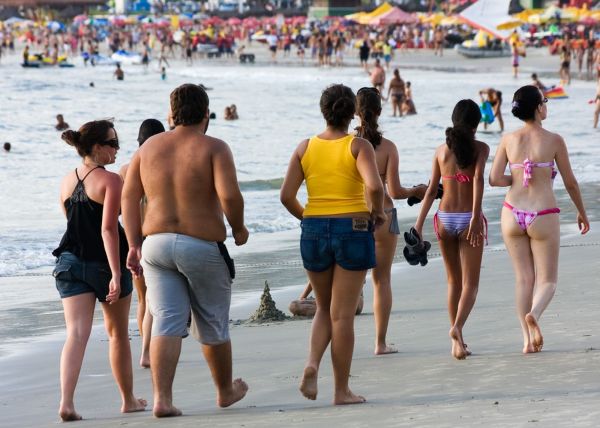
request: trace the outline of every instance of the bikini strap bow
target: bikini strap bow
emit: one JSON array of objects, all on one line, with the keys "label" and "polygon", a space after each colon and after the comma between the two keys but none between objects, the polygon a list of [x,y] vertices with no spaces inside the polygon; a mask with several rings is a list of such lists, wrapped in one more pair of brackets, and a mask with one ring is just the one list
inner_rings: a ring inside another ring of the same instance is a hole
[{"label": "bikini strap bow", "polygon": [[529,181],[532,177],[533,170],[534,164],[529,159],[525,159],[523,162],[523,167],[524,171],[523,178],[523,185],[524,187],[528,187],[529,183]]},{"label": "bikini strap bow", "polygon": [[456,181],[460,183],[466,183],[470,182],[470,177],[467,175],[460,172],[457,172],[455,176]]}]

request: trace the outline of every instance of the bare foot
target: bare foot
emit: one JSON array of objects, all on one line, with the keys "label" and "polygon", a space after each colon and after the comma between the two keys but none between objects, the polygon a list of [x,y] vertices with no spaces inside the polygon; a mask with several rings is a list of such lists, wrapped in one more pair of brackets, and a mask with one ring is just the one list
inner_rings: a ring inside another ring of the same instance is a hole
[{"label": "bare foot", "polygon": [[472,353],[469,349],[467,344],[463,342],[463,345],[467,356],[473,355],[472,354]]},{"label": "bare foot", "polygon": [[532,338],[532,343],[534,352],[540,352],[543,347],[543,337],[539,326],[534,316],[530,312],[525,316],[525,320],[528,326],[530,334]]},{"label": "bare foot", "polygon": [[530,343],[526,343],[523,348],[523,354],[535,353],[536,352],[532,344]]},{"label": "bare foot", "polygon": [[318,391],[317,384],[318,374],[317,370],[313,367],[306,367],[304,370],[303,377],[299,388],[303,396],[311,400],[316,400],[317,395]]},{"label": "bare foot", "polygon": [[223,408],[228,407],[244,398],[249,388],[247,384],[240,377],[232,382],[231,390],[224,393],[218,393],[217,404],[218,406]]},{"label": "bare foot", "polygon": [[75,421],[82,420],[82,416],[80,415],[76,412],[75,411],[73,407],[61,407],[59,410],[59,415],[62,421],[65,422]]},{"label": "bare foot", "polygon": [[181,416],[182,412],[177,408],[171,405],[165,406],[159,404],[155,404],[153,409],[153,413],[156,418],[173,417]]},{"label": "bare foot", "polygon": [[451,352],[454,358],[461,360],[466,359],[467,353],[461,339],[460,334],[457,328],[453,327],[449,330],[449,335],[452,341],[452,350]]},{"label": "bare foot", "polygon": [[366,402],[366,398],[362,396],[353,394],[349,389],[341,394],[336,394],[334,398],[334,405],[342,405],[361,404]]},{"label": "bare foot", "polygon": [[141,398],[137,398],[132,401],[126,403],[122,405],[121,412],[124,413],[131,413],[136,412],[145,411],[147,404],[148,404],[146,399]]},{"label": "bare foot", "polygon": [[142,353],[142,355],[140,359],[140,363],[139,363],[142,368],[150,368],[150,360],[149,356]]},{"label": "bare foot", "polygon": [[375,355],[383,355],[387,354],[398,353],[398,349],[395,348],[390,346],[384,345],[377,345],[374,352]]}]

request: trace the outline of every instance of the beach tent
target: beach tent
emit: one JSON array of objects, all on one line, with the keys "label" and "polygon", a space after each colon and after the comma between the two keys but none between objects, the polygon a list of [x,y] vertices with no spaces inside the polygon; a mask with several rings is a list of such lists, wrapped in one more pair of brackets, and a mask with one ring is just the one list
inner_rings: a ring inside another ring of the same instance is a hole
[{"label": "beach tent", "polygon": [[386,12],[376,17],[369,22],[370,25],[390,25],[397,24],[414,23],[418,22],[418,18],[414,15],[408,13],[396,7],[394,7],[387,12]]},{"label": "beach tent", "polygon": [[501,39],[505,39],[509,37],[511,32],[507,30],[500,30],[496,27],[510,19],[509,10],[510,0],[480,0],[475,3],[460,13],[460,17],[466,22],[473,27],[487,32],[497,38]]},{"label": "beach tent", "polygon": [[390,11],[394,7],[389,3],[386,2],[369,13],[364,12],[360,12],[344,16],[347,19],[352,20],[361,24],[370,24],[370,22],[377,17],[386,13]]}]

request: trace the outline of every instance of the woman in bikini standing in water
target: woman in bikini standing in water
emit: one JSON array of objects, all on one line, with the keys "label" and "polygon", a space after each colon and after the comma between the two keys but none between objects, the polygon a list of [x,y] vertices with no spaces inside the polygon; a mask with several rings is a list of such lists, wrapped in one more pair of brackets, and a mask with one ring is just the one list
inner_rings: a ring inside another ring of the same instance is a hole
[{"label": "woman in bikini standing in water", "polygon": [[357,91],[357,114],[360,119],[360,126],[356,128],[356,135],[369,141],[374,148],[378,170],[384,187],[384,209],[387,216],[386,222],[374,231],[375,243],[376,265],[372,270],[374,296],[373,301],[373,306],[376,330],[375,355],[397,353],[397,349],[391,347],[386,344],[386,334],[392,306],[391,268],[396,250],[399,231],[396,209],[393,204],[393,199],[404,199],[413,196],[423,199],[427,186],[421,185],[407,189],[401,185],[399,175],[399,158],[396,146],[393,142],[383,137],[378,128],[378,120],[382,110],[380,93],[374,88],[366,87]]},{"label": "woman in bikini standing in water", "polygon": [[[489,180],[491,186],[509,187],[503,206],[501,217],[502,234],[508,251],[511,257],[516,278],[516,307],[524,338],[523,354],[542,351],[543,339],[538,322],[554,295],[556,288],[560,238],[559,209],[552,189],[553,179],[556,174],[555,164],[562,176],[565,187],[577,209],[577,222],[582,234],[588,233],[589,224],[577,181],[572,171],[565,142],[559,135],[546,131],[542,126],[542,122],[547,116],[546,99],[536,86],[524,86],[515,93],[512,105],[512,114],[526,123],[524,127],[503,137],[497,149]],[[507,163],[510,169],[510,175],[504,175]]]},{"label": "woman in bikini standing in water", "polygon": [[452,355],[457,359],[465,359],[470,353],[463,339],[462,329],[475,303],[478,290],[484,239],[487,232],[486,220],[482,212],[482,202],[484,186],[484,172],[489,153],[488,145],[475,139],[475,133],[481,118],[480,108],[471,100],[461,100],[456,105],[452,114],[453,127],[446,129],[446,143],[438,147],[434,156],[430,183],[414,228],[422,236],[423,225],[437,193],[440,179],[444,180],[444,193],[439,205],[438,211],[434,217],[434,225],[446,269],[448,285],[448,309],[451,326],[449,333],[452,343]]}]

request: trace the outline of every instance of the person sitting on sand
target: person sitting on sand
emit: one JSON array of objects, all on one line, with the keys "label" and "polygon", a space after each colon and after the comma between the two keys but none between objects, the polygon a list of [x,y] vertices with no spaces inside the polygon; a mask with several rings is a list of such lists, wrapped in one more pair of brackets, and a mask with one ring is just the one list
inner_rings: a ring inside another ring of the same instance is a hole
[{"label": "person sitting on sand", "polygon": [[58,247],[52,253],[57,259],[53,274],[63,307],[67,334],[60,361],[60,376],[61,396],[59,414],[63,421],[81,420],[81,416],[75,410],[74,395],[93,322],[96,300],[101,302],[110,352],[110,365],[121,394],[122,401],[121,412],[143,411],[147,404],[145,400],[136,398],[133,393],[133,374],[128,325],[132,286],[130,273],[126,270],[127,240],[118,220],[122,185],[122,180],[118,175],[105,170],[104,166],[114,164],[119,146],[119,141],[112,122],[105,120],[87,122],[78,131],[68,130],[62,133],[62,139],[75,148],[82,159],[82,164],[63,178],[60,191],[61,207],[67,219],[67,229]]},{"label": "person sitting on sand", "polygon": [[455,106],[452,115],[453,126],[446,129],[446,142],[437,148],[434,157],[430,183],[414,228],[423,239],[423,226],[433,202],[437,195],[440,180],[444,181],[444,191],[437,211],[434,217],[434,229],[439,242],[447,276],[448,286],[448,309],[451,327],[449,333],[452,342],[451,353],[457,360],[465,359],[470,353],[463,337],[463,328],[474,305],[477,296],[484,241],[487,237],[487,222],[482,211],[482,203],[484,188],[484,172],[489,153],[489,146],[475,139],[475,134],[481,118],[481,113],[477,104],[471,100],[461,100]]},{"label": "person sitting on sand", "polygon": [[122,69],[120,64],[118,62],[116,65],[116,68],[113,74],[113,77],[120,81],[124,80],[124,72]]},{"label": "person sitting on sand", "polygon": [[402,105],[402,113],[405,115],[413,115],[417,114],[416,108],[413,101],[411,83],[410,81],[406,83],[405,96],[404,101]]},{"label": "person sitting on sand", "polygon": [[360,125],[356,128],[356,135],[369,141],[374,148],[377,166],[384,188],[384,209],[388,217],[385,223],[374,231],[376,262],[376,266],[372,269],[373,289],[373,307],[375,322],[375,344],[374,351],[375,355],[394,353],[398,350],[389,346],[386,342],[387,329],[392,306],[391,269],[400,231],[398,226],[397,211],[394,207],[393,199],[405,199],[411,197],[423,198],[428,186],[422,185],[410,188],[403,187],[400,182],[399,171],[399,158],[396,146],[393,142],[383,137],[379,129],[378,121],[382,111],[381,98],[378,91],[370,86],[357,90],[357,110],[356,114],[360,120]]},{"label": "person sitting on sand", "polygon": [[[479,92],[482,102],[488,101],[492,108],[495,117],[498,121],[500,127],[500,131],[503,132],[504,130],[504,123],[501,110],[502,104],[502,92],[497,90],[493,88],[486,88],[488,89],[483,89]],[[484,129],[487,129],[488,124],[484,122]]]},{"label": "person sitting on sand", "polygon": [[64,118],[62,114],[58,114],[56,117],[57,122],[55,126],[55,129],[58,131],[62,131],[66,130],[70,128],[69,124],[64,121]]},{"label": "person sitting on sand", "polygon": [[[367,271],[375,266],[375,254],[373,228],[385,224],[386,216],[383,210],[383,187],[377,169],[373,147],[367,140],[352,135],[348,131],[356,110],[356,97],[350,88],[337,83],[326,88],[321,95],[320,108],[326,123],[326,129],[316,136],[301,142],[292,155],[280,193],[280,201],[292,215],[301,221],[302,232],[300,245],[303,264],[315,293],[317,309],[312,325],[309,353],[299,390],[307,399],[316,400],[318,390],[318,373],[322,357],[330,342],[334,376],[334,405],[365,403],[365,398],[352,392],[348,386],[354,346],[354,316]],[[308,202],[304,208],[297,198],[298,190],[306,179]]]},{"label": "person sitting on sand", "polygon": [[[512,260],[516,278],[516,304],[523,337],[523,354],[541,352],[544,343],[539,323],[540,318],[552,299],[556,290],[558,275],[560,236],[559,210],[553,190],[553,183],[557,167],[566,189],[577,210],[576,220],[581,234],[588,233],[590,226],[577,181],[571,168],[567,147],[562,137],[544,129],[541,122],[547,118],[547,100],[536,86],[528,85],[517,90],[513,96],[512,114],[526,124],[522,128],[503,136],[497,149],[489,179],[490,186],[508,187],[501,215],[501,227],[505,245]],[[507,166],[511,169],[509,175],[504,174]]]},{"label": "person sitting on sand", "polygon": [[[312,317],[316,314],[316,302],[314,298],[310,296],[312,290],[312,286],[309,281],[302,293],[297,300],[293,300],[288,307],[290,312],[295,316]],[[355,315],[360,315],[362,312],[364,304],[364,297],[362,291],[361,293],[356,310]]]},{"label": "person sitting on sand", "polygon": [[[152,323],[152,316],[146,302],[146,294],[147,288],[143,274],[133,278],[133,283],[136,289],[138,298],[137,315],[138,330],[142,339],[142,350],[140,358],[140,366],[146,368],[150,368],[150,342]],[[165,132],[163,124],[157,119],[145,119],[140,126],[137,140],[140,147],[152,136]],[[128,163],[120,168],[119,173],[124,183],[129,165]],[[144,196],[140,202],[141,206],[142,222],[143,223],[147,202]]]}]

